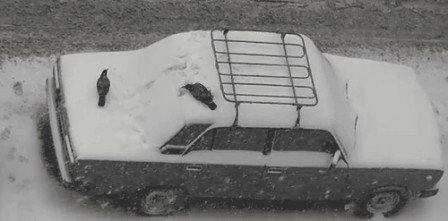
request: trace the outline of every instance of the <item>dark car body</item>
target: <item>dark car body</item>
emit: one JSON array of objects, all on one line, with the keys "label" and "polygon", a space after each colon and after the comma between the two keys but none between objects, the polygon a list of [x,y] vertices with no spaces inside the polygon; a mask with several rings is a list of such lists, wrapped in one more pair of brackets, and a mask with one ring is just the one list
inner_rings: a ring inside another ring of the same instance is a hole
[{"label": "dark car body", "polygon": [[[435,186],[444,171],[436,170],[388,168],[350,168],[342,159],[335,168],[330,169],[329,164],[318,167],[314,166],[267,166],[271,163],[269,154],[263,154],[263,147],[258,150],[252,150],[254,154],[266,159],[266,164],[252,165],[238,165],[238,163],[218,164],[211,162],[194,162],[189,163],[182,159],[195,152],[194,150],[183,156],[178,154],[180,163],[146,162],[133,162],[94,160],[80,160],[70,165],[70,175],[80,190],[93,195],[133,193],[143,189],[158,187],[179,187],[186,190],[191,197],[209,197],[286,200],[346,200],[363,197],[367,193],[372,192],[377,188],[394,186],[406,189],[413,198],[428,197],[437,193]],[[212,150],[204,150],[210,155],[215,154],[225,162],[226,158],[221,152]],[[237,143],[239,148],[244,149],[244,143]],[[302,154],[298,149],[294,154]],[[239,150],[233,150],[236,156]],[[273,141],[264,142],[268,144]]]}]

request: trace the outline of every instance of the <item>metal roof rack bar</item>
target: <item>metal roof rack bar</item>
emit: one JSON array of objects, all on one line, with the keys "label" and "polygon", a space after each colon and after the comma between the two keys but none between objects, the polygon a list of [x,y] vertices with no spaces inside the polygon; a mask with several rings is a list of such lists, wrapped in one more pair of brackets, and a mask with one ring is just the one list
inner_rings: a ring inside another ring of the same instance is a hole
[{"label": "metal roof rack bar", "polygon": [[[279,87],[288,87],[303,88],[307,88],[313,90],[313,88],[309,86],[296,85],[294,86],[282,84],[277,84],[259,83],[253,83],[235,82],[236,83],[228,82],[222,82],[222,84],[227,85],[238,85],[255,86],[262,86]],[[295,94],[294,96],[296,96]]]},{"label": "metal roof rack bar", "polygon": [[[255,104],[273,104],[280,105],[278,104],[283,105],[290,105],[295,106],[295,103],[293,102],[277,102],[261,101],[241,100],[240,98],[239,102],[240,104],[244,103]],[[315,106],[311,102],[309,106]],[[302,105],[305,106],[307,105]]]},{"label": "metal roof rack bar", "polygon": [[281,37],[283,45],[284,52],[285,54],[285,58],[289,75],[290,79],[290,81],[292,88],[293,94],[295,98],[294,100],[297,106],[299,106],[299,104],[297,100],[297,94],[295,89],[295,85],[293,80],[291,71],[291,67],[289,63],[288,55],[284,39],[285,38],[285,34],[283,33],[282,32]]},{"label": "metal roof rack bar", "polygon": [[[231,61],[230,54],[227,54],[227,58],[229,66],[229,70],[231,75],[232,86],[234,94],[234,99],[236,112],[236,116],[234,121],[233,124],[235,127],[238,123],[239,109],[238,110],[239,104],[237,98],[235,84],[233,76],[232,65]],[[229,52],[229,48],[227,36],[228,30],[224,30],[224,34],[226,49],[227,52]],[[213,37],[213,33],[212,31],[212,35]]]},{"label": "metal roof rack bar", "polygon": [[307,76],[300,77],[294,76],[291,77],[287,76],[283,76],[265,75],[256,75],[238,74],[233,74],[233,75],[226,73],[221,73],[221,75],[226,76],[242,77],[246,77],[263,78],[285,78],[290,79],[288,78],[299,79],[307,79],[309,76],[309,72]]},{"label": "metal roof rack bar", "polygon": [[[253,65],[270,66],[278,66],[289,67],[293,67],[308,68],[307,66],[303,65],[296,65],[282,64],[264,63],[246,62],[231,62],[232,64],[241,65]],[[231,63],[228,61],[217,61],[217,63]]]},{"label": "metal roof rack bar", "polygon": [[[238,93],[235,95],[240,96],[246,96],[259,97],[276,98],[295,98],[292,96],[276,95],[264,95],[248,94]],[[298,96],[298,98],[305,99],[314,99],[314,96]],[[233,95],[235,94],[228,93],[224,93],[224,95]]]},{"label": "metal roof rack bar", "polygon": [[[297,106],[298,113],[297,126],[300,119],[300,109],[304,106],[312,106],[317,105],[318,99],[304,39],[300,34],[259,31],[261,37],[253,40],[248,40],[248,35],[243,34],[251,30],[213,30],[211,33],[211,41],[215,59],[215,64],[218,74],[220,82],[220,86],[225,100],[235,103],[236,112],[235,125],[238,120],[238,104],[245,103],[276,104],[291,105]],[[237,93],[236,90],[241,91],[250,91],[250,93]],[[217,55],[227,55],[226,59]],[[280,58],[280,60],[270,59],[266,58]],[[262,37],[269,41],[261,41]],[[277,83],[272,80],[278,79]]]},{"label": "metal roof rack bar", "polygon": [[[286,56],[283,55],[277,55],[265,54],[247,53],[231,52],[227,53],[227,52],[216,51],[217,54],[227,54],[234,55],[257,56],[274,57],[278,57],[282,58]],[[289,55],[289,58],[303,58],[305,54],[303,52],[302,55],[299,56],[295,55]]]},{"label": "metal roof rack bar", "polygon": [[[312,87],[313,85],[313,90],[315,98],[315,104],[313,105],[317,105],[318,101],[319,101],[318,98],[317,94],[313,77],[311,73],[312,73],[310,64],[308,56],[305,56],[306,62],[308,65],[308,72],[310,75],[310,79]],[[302,36],[299,36],[302,38],[303,46],[303,50],[304,54],[307,54],[307,50],[305,45],[305,41],[304,41]],[[300,112],[299,115],[298,121],[300,120]],[[297,126],[298,124],[299,122],[297,122]]]},{"label": "metal roof rack bar", "polygon": [[[262,44],[266,44],[279,45],[283,45],[284,43],[276,42],[269,42],[257,41],[241,40],[237,40],[219,39],[213,39],[214,41],[223,42],[240,43],[245,43]],[[285,43],[286,44],[284,45],[290,46],[294,46],[303,47],[303,45],[299,44],[289,43]]]}]

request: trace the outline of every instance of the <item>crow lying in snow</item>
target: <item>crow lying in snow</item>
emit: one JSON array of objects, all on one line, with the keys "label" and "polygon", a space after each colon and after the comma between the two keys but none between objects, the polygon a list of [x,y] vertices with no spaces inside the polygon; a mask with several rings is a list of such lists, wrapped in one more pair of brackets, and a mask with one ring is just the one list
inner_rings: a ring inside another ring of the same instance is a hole
[{"label": "crow lying in snow", "polygon": [[207,105],[211,110],[215,110],[217,107],[216,103],[213,102],[213,96],[209,90],[203,85],[200,83],[196,83],[192,84],[186,84],[186,85],[181,88],[183,88],[187,89],[194,98],[199,101]]},{"label": "crow lying in snow", "polygon": [[98,106],[103,107],[104,107],[106,100],[106,96],[109,91],[110,85],[110,81],[107,76],[107,73],[108,69],[104,69],[101,74],[97,82],[97,89],[99,97]]}]

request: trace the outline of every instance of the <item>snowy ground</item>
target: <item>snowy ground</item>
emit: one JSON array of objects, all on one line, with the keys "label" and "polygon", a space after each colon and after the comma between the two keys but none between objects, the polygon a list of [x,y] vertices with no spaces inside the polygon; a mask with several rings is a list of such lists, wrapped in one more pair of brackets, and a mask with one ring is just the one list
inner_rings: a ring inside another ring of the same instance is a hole
[{"label": "snowy ground", "polygon": [[[0,208],[1,220],[68,220],[147,220],[148,218],[140,217],[130,214],[103,201],[91,200],[77,193],[63,189],[45,167],[41,151],[41,142],[36,124],[45,111],[45,100],[44,81],[51,73],[51,67],[55,57],[31,57],[29,58],[14,58],[2,61],[0,68]],[[409,48],[389,50],[345,48],[343,49],[331,49],[332,53],[344,55],[374,59],[406,64],[418,70],[423,87],[429,95],[437,111],[439,123],[444,139],[444,152],[445,168],[447,168],[448,152],[448,51],[436,52],[425,50]],[[244,208],[235,209],[230,206],[210,206],[198,205],[185,212],[164,218],[154,218],[150,220],[306,220],[358,220],[331,206],[316,208],[308,208],[303,211],[287,210],[268,210]],[[448,201],[448,179],[445,175],[440,184],[441,189],[438,195],[432,198],[410,202],[400,215],[389,220],[442,220],[448,215],[446,208]],[[372,220],[384,220],[382,216],[377,216]]]}]

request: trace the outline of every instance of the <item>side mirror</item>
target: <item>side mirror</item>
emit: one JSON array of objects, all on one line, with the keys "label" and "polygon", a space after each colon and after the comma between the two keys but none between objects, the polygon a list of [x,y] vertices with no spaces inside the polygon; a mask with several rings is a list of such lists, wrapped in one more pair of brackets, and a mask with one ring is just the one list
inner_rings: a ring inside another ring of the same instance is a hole
[{"label": "side mirror", "polygon": [[338,162],[342,159],[342,155],[340,150],[337,150],[334,154],[331,162],[329,168],[331,170],[335,168]]},{"label": "side mirror", "polygon": [[187,148],[186,146],[174,145],[170,145],[168,144],[161,148],[161,152],[162,154],[171,155],[179,155],[183,153],[186,149]]}]

